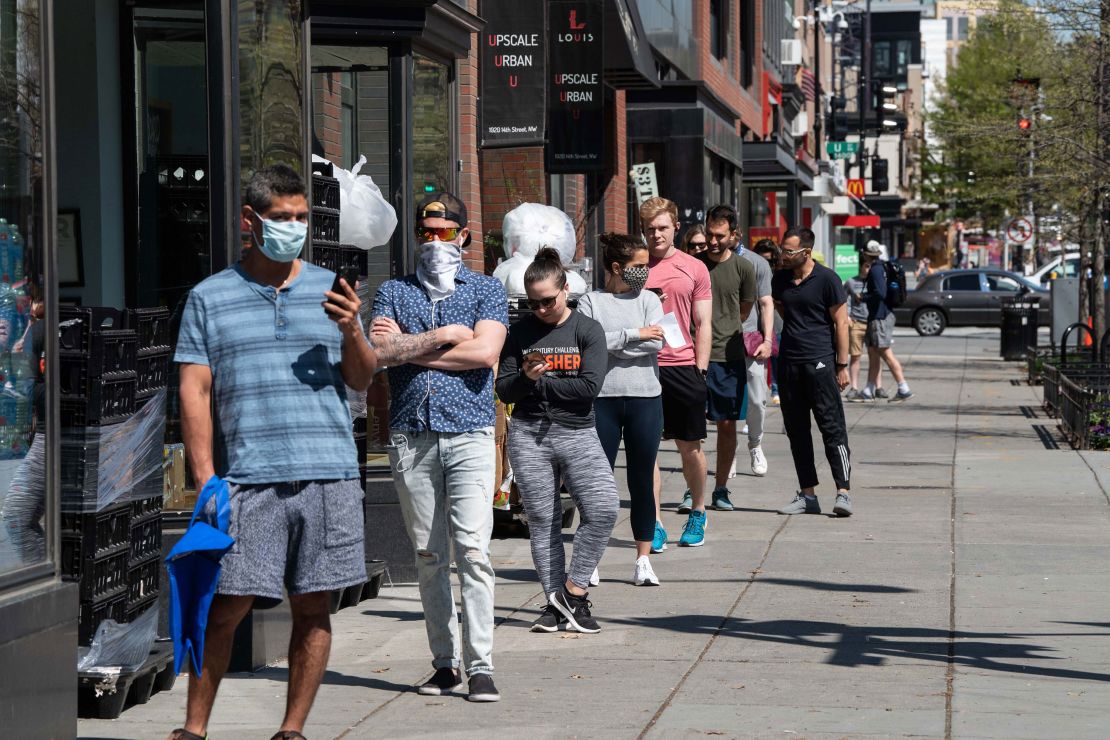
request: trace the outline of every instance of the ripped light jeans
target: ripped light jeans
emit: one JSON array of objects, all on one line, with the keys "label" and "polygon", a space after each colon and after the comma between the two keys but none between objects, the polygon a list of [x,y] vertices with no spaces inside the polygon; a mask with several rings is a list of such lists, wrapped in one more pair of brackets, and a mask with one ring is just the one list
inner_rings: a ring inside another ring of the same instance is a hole
[{"label": "ripped light jeans", "polygon": [[489,559],[489,546],[493,523],[492,502],[495,484],[495,456],[494,429],[490,427],[463,433],[394,432],[388,450],[403,517],[415,549],[419,586],[434,668],[459,668],[460,645],[457,616],[450,578],[452,548],[461,586],[463,621],[461,648],[462,665],[467,675],[493,672],[492,653],[494,622],[494,571]]}]

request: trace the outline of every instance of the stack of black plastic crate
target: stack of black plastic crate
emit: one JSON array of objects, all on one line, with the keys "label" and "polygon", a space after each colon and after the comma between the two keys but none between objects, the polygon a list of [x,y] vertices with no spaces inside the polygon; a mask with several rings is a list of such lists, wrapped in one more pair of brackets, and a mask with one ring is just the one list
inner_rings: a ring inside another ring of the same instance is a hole
[{"label": "stack of black plastic crate", "polygon": [[[340,274],[351,267],[356,271],[361,284],[359,293],[363,303],[364,321],[368,314],[370,301],[369,290],[366,281],[368,274],[368,254],[364,249],[339,243],[340,196],[338,180],[331,176],[331,164],[314,163],[312,181],[312,260],[314,264]],[[358,455],[361,482],[365,489],[367,469],[367,421],[365,415],[354,419],[353,431]]]},{"label": "stack of black plastic crate", "polygon": [[[61,307],[60,324],[62,534],[63,577],[80,582],[79,642],[87,646],[105,618],[128,623],[156,603],[160,583],[162,476],[154,472],[139,478],[122,474],[117,463],[110,473],[102,469],[107,453],[105,440],[113,439],[113,444],[132,444],[145,453],[129,460],[134,471],[161,471],[161,436],[144,442],[114,436],[146,402],[164,403],[166,369],[169,349],[165,341],[169,313],[163,309],[120,312],[109,308]],[[164,421],[164,405],[147,411],[156,415],[150,426],[159,430]],[[130,480],[130,490],[118,490]]]}]

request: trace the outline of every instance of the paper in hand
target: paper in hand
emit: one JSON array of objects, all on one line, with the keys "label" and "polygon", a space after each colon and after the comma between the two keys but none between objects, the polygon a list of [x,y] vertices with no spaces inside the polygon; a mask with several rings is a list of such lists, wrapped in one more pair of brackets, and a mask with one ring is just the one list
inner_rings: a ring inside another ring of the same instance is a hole
[{"label": "paper in hand", "polygon": [[687,343],[680,328],[675,313],[671,312],[664,315],[658,324],[664,330],[664,340],[669,347],[676,349],[684,347]]}]

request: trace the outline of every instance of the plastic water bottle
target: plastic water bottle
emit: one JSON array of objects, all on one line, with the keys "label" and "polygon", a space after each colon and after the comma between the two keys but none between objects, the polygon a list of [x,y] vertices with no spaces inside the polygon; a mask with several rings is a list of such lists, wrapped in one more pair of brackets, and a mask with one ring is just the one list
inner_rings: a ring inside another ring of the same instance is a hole
[{"label": "plastic water bottle", "polygon": [[17,333],[19,323],[16,302],[16,296],[7,284],[0,284],[0,352],[7,353],[19,338]]},{"label": "plastic water bottle", "polygon": [[17,225],[11,223],[10,228],[10,237],[8,247],[11,279],[9,282],[13,284],[23,280],[24,276],[24,239]]},{"label": "plastic water bottle", "polygon": [[11,276],[12,272],[10,262],[10,244],[12,240],[11,228],[6,219],[0,218],[0,282],[9,284],[13,281]]}]

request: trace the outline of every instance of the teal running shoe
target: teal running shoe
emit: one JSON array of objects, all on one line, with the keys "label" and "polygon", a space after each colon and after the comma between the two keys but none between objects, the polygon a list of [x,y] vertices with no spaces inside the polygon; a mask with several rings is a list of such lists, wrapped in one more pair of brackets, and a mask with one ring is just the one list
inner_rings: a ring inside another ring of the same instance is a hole
[{"label": "teal running shoe", "polygon": [[719,511],[734,511],[734,506],[730,500],[730,491],[725,487],[715,488],[712,494],[712,507]]},{"label": "teal running shoe", "polygon": [[661,523],[657,521],[655,525],[654,535],[651,547],[651,552],[656,554],[665,551],[667,548],[668,535]]},{"label": "teal running shoe", "polygon": [[688,488],[684,493],[682,500],[677,510],[678,514],[689,514],[692,510],[692,493]]},{"label": "teal running shoe", "polygon": [[707,525],[707,517],[705,512],[691,511],[683,532],[679,541],[679,546],[692,547],[698,547],[703,545],[705,537],[704,533]]}]

